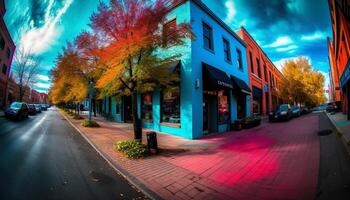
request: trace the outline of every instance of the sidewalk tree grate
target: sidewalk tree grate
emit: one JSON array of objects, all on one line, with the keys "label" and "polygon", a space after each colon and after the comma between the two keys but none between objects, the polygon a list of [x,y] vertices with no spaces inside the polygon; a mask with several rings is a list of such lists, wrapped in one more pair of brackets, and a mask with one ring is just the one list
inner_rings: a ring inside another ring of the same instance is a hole
[{"label": "sidewalk tree grate", "polygon": [[324,136],[332,134],[332,130],[328,129],[324,129],[326,130],[322,130],[318,132],[319,137],[320,136]]}]

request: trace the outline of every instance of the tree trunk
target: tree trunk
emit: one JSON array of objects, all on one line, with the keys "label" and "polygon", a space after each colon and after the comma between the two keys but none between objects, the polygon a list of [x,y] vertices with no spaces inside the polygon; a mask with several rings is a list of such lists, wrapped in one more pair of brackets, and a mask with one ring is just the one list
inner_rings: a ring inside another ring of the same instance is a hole
[{"label": "tree trunk", "polygon": [[19,86],[19,101],[22,102],[23,98],[23,93],[22,88],[23,87]]},{"label": "tree trunk", "polygon": [[138,116],[137,109],[137,93],[135,90],[132,94],[132,113],[133,117],[134,135],[134,139],[137,140],[142,141],[142,132],[141,121]]}]

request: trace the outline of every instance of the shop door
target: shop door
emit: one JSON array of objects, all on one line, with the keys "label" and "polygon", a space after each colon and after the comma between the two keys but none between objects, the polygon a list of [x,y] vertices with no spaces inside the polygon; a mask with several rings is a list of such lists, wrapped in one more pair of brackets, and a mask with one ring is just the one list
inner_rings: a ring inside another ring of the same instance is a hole
[{"label": "shop door", "polygon": [[124,96],[124,122],[131,123],[133,121],[132,116],[132,101],[131,96]]},{"label": "shop door", "polygon": [[218,121],[217,116],[218,112],[217,111],[217,96],[215,95],[210,95],[204,94],[203,97],[203,135],[208,135],[208,134],[217,132]]},{"label": "shop door", "polygon": [[242,118],[246,117],[246,96],[243,94],[238,94],[237,107],[237,109],[238,119],[242,119]]}]

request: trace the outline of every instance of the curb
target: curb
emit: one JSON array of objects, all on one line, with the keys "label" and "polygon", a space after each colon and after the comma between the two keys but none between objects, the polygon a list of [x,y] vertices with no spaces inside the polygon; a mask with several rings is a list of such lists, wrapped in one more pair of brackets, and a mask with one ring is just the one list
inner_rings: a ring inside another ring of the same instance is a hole
[{"label": "curb", "polygon": [[77,130],[80,134],[95,150],[108,164],[111,168],[121,175],[124,178],[131,184],[133,185],[144,194],[153,200],[161,200],[162,198],[160,197],[154,192],[149,189],[135,177],[133,176],[123,168],[112,161],[112,159],[106,154],[105,154],[96,147],[94,143],[77,127],[69,120],[67,116],[60,111],[58,111],[69,123],[73,128]]},{"label": "curb", "polygon": [[333,121],[335,120],[332,120],[328,113],[325,112],[325,114],[329,120],[332,124],[333,126],[340,135],[341,140],[348,154],[350,155],[350,147],[344,138],[343,135],[342,131],[337,127],[335,122]]}]

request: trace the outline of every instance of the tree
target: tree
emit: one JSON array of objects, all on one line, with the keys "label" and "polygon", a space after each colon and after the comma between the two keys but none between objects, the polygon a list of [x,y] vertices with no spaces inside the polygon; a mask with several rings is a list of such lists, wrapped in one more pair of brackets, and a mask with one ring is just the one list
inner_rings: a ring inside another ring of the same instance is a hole
[{"label": "tree", "polygon": [[38,71],[39,65],[40,67],[41,58],[32,54],[31,53],[30,51],[23,49],[25,48],[21,48],[16,50],[16,53],[14,59],[14,75],[19,88],[19,101],[23,101],[23,97],[25,92],[25,87],[32,87],[36,81],[37,76],[39,72]]},{"label": "tree", "polygon": [[282,82],[281,87],[281,95],[289,99],[290,103],[297,104],[305,104],[311,106],[317,105],[325,103],[326,99],[323,88],[324,82],[324,78],[322,74],[314,70],[310,63],[308,59],[304,57],[300,57],[296,60],[290,60],[285,62],[282,72],[285,78]]},{"label": "tree", "polygon": [[[97,71],[101,76],[97,82],[97,86],[101,91],[101,96],[114,95],[132,95],[132,112],[134,127],[134,138],[138,140],[142,140],[142,134],[141,121],[138,116],[137,111],[137,94],[143,92],[150,91],[157,87],[166,87],[178,81],[178,77],[173,75],[167,68],[167,64],[179,59],[179,55],[174,55],[169,57],[165,57],[158,53],[158,50],[170,48],[174,46],[183,44],[186,38],[192,39],[193,35],[189,24],[185,23],[172,27],[171,38],[164,37],[162,25],[170,11],[171,6],[177,1],[163,0],[110,0],[109,5],[101,2],[96,13],[91,16],[91,27],[99,42],[99,51],[94,51],[96,57],[100,57],[102,63]],[[164,39],[172,39],[165,45]]]}]

